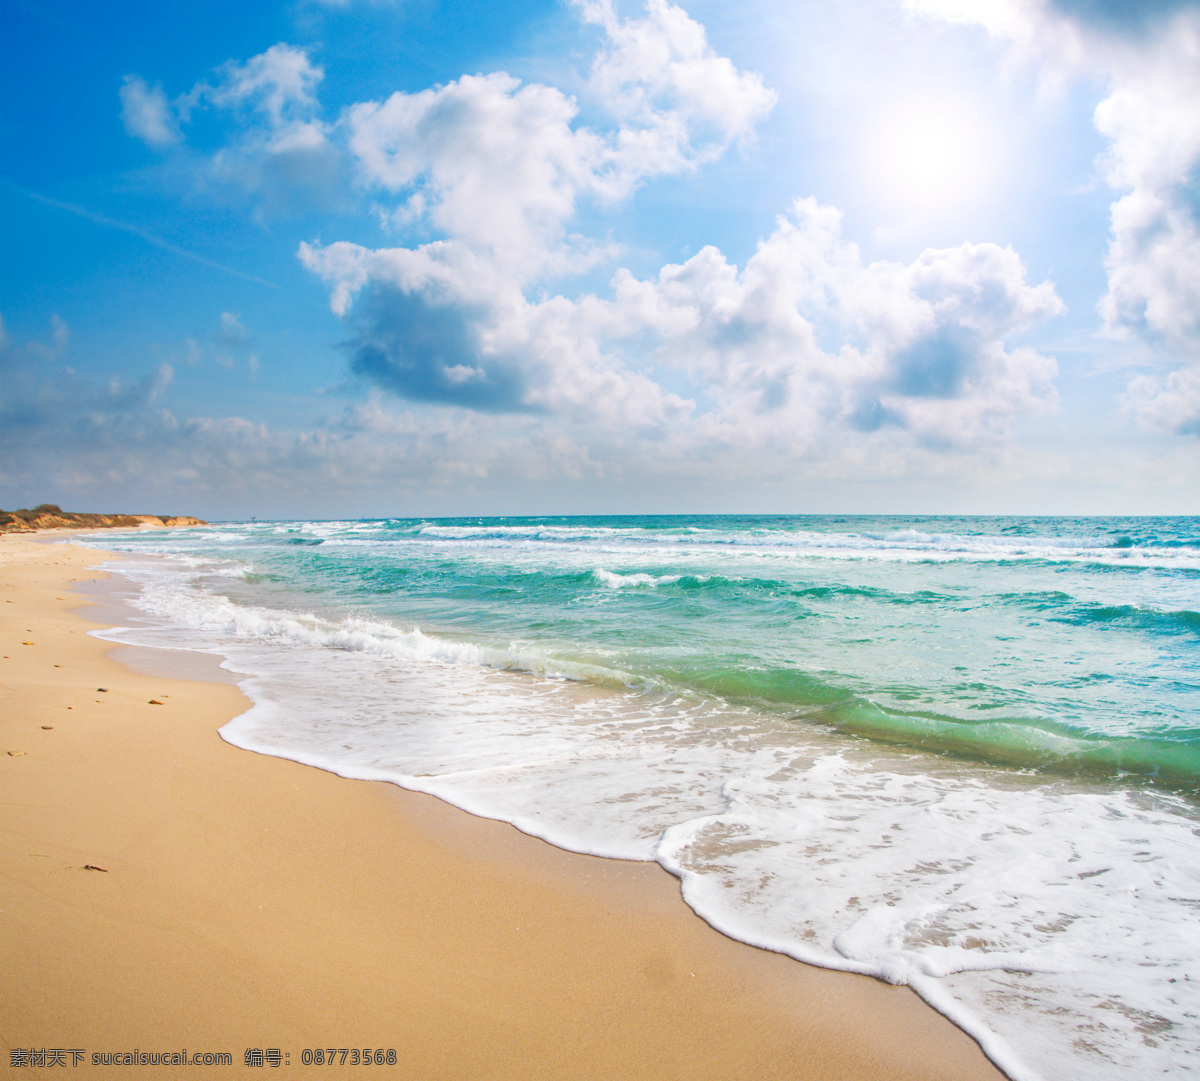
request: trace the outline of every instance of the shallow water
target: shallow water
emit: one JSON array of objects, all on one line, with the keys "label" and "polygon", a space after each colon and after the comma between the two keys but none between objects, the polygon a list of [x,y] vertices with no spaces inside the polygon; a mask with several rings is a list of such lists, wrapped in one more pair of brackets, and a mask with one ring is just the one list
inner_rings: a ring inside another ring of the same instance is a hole
[{"label": "shallow water", "polygon": [[259,523],[93,538],[97,546],[173,557],[120,565],[139,585],[144,622],[110,635],[122,641],[206,649],[228,657],[256,706],[222,731],[233,743],[356,776],[394,780],[578,851],[657,861],[681,877],[686,901],[727,934],[820,964],[906,982],[973,1035],[1011,1076],[1123,1078],[1195,1072],[1200,1044],[1200,519],[757,517],[704,516]]}]

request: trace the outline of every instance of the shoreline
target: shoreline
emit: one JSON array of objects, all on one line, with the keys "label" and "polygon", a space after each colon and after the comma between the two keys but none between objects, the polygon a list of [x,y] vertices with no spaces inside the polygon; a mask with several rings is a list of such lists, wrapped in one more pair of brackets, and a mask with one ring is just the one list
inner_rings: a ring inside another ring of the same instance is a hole
[{"label": "shoreline", "polygon": [[[94,638],[70,585],[99,577],[96,550],[33,542],[25,536],[0,540],[0,681],[6,701],[2,748],[7,792],[2,908],[13,932],[5,946],[4,1039],[13,1048],[70,1047],[98,1051],[167,1048],[231,1052],[236,1072],[246,1048],[280,1048],[299,1072],[304,1047],[395,1047],[404,1078],[947,1078],[1003,1078],[974,1042],[906,988],[809,966],[728,939],[699,919],[680,899],[678,882],[659,867],[574,854],[438,801],[382,782],[356,781],[226,744],[215,730],[248,705],[236,686],[138,674],[108,656],[122,647]],[[212,1067],[183,1067],[172,1076],[214,1076]]]}]

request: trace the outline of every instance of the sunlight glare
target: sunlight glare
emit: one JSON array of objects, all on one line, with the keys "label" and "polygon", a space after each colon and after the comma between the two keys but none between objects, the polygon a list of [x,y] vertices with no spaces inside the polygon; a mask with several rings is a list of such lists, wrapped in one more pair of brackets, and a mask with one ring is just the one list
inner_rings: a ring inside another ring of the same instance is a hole
[{"label": "sunlight glare", "polygon": [[909,209],[950,209],[970,200],[984,179],[987,148],[983,125],[962,109],[946,103],[925,104],[894,110],[880,126],[873,142],[872,171],[891,202]]}]

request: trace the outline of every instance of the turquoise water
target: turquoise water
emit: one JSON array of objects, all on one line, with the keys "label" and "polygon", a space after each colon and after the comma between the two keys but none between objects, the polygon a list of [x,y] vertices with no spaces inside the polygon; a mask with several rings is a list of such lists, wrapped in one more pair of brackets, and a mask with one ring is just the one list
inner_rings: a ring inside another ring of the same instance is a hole
[{"label": "turquoise water", "polygon": [[254,523],[96,539],[102,546],[175,558],[131,564],[148,618],[123,639],[213,649],[249,675],[256,708],[224,733],[236,743],[358,776],[377,776],[431,792],[577,850],[658,861],[681,877],[688,903],[727,933],[816,962],[906,982],[974,1034],[1011,1076],[1131,1077],[1193,1070],[1200,1039],[1200,953],[1197,783],[1200,779],[1200,518],[1105,518],[633,516]]},{"label": "turquoise water", "polygon": [[227,528],[222,553],[254,560],[259,590],[244,597],[276,595],[286,605],[297,590],[323,610],[351,608],[501,649],[518,640],[536,646],[551,663],[592,665],[619,681],[637,680],[694,690],[880,739],[1040,769],[1138,774],[1192,785],[1200,776],[1200,523],[1196,520],[755,518],[709,517],[480,519]]}]

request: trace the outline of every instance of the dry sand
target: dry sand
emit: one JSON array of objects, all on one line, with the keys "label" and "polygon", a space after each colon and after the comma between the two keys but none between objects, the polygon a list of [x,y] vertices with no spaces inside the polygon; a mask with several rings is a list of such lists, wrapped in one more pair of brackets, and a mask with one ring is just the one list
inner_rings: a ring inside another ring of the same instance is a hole
[{"label": "dry sand", "polygon": [[147,1076],[143,1068],[92,1066],[92,1053],[118,1051],[230,1052],[233,1066],[169,1067],[158,1077],[260,1077],[244,1064],[246,1048],[278,1049],[291,1058],[286,1075],[361,1076],[362,1067],[303,1067],[304,1048],[395,1048],[397,1066],[371,1066],[371,1075],[406,1081],[497,1079],[838,1079],[844,1081],[1002,1078],[973,1042],[905,989],[805,965],[731,941],[708,927],[681,902],[676,881],[657,867],[575,855],[394,786],[352,780],[224,744],[215,729],[248,705],[234,685],[141,675],[107,657],[111,645],[90,636],[71,583],[97,577],[95,550],[0,537],[0,928],[0,1034],[7,1049],[83,1049],[79,1069],[112,1077]]}]

